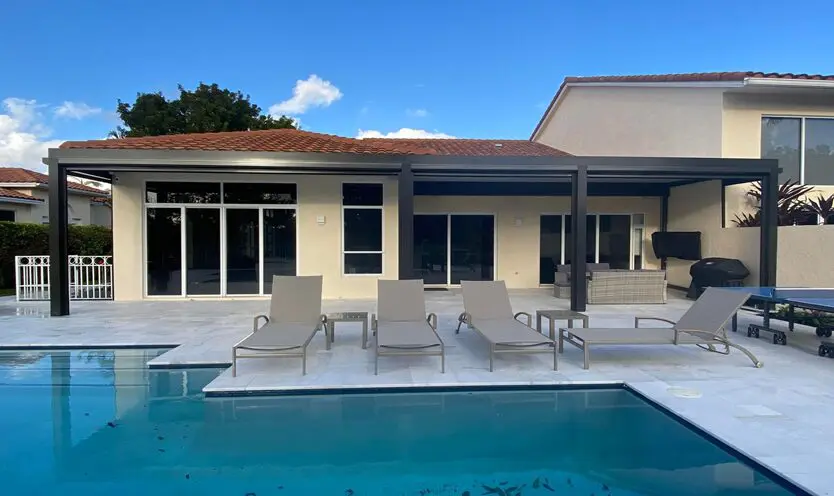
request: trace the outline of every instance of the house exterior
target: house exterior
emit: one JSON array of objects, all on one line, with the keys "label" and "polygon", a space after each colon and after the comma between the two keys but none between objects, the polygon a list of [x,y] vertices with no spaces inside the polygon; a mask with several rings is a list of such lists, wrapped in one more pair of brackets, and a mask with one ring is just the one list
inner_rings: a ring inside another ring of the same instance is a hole
[{"label": "house exterior", "polygon": [[[353,139],[295,130],[272,130],[67,142],[47,156],[51,178],[73,173],[112,182],[115,300],[258,297],[271,294],[271,275],[324,275],[324,298],[376,298],[376,279],[422,278],[428,287],[454,288],[463,280],[504,280],[510,288],[535,288],[552,283],[555,265],[567,262],[583,273],[587,262],[606,262],[623,269],[660,267],[647,246],[651,233],[661,228],[665,196],[683,174],[698,183],[707,175],[741,180],[774,175],[775,161],[668,160],[594,159],[576,157],[544,144],[523,140],[419,140]],[[52,234],[60,239],[63,226],[56,224]],[[584,307],[584,289],[581,301],[571,301],[574,307]],[[62,194],[59,184],[50,194]],[[675,180],[664,179],[675,170]]]},{"label": "house exterior", "polygon": [[[0,221],[7,221],[45,224],[49,222],[48,175],[22,168],[0,167]],[[68,182],[68,220],[69,224],[88,225],[100,225],[110,227],[111,223],[109,192],[76,182]]]},{"label": "house exterior", "polygon": [[[531,140],[559,148],[575,155],[757,158],[778,158],[781,167],[780,182],[794,180],[814,187],[811,197],[834,194],[834,76],[780,73],[742,72],[623,76],[571,77],[565,79],[531,136]],[[717,183],[694,185],[683,195],[670,199],[670,230],[699,230],[704,232],[704,255],[740,258],[749,266],[756,267],[757,248],[746,241],[757,237],[753,229],[733,229],[736,214],[750,210],[749,184],[726,186]],[[794,228],[780,228],[780,259],[778,277],[780,284],[817,287],[830,286],[826,271],[818,271],[819,267],[832,267],[821,247],[831,243],[831,228],[798,226]],[[688,264],[671,262],[670,280],[679,285],[686,285]]]}]

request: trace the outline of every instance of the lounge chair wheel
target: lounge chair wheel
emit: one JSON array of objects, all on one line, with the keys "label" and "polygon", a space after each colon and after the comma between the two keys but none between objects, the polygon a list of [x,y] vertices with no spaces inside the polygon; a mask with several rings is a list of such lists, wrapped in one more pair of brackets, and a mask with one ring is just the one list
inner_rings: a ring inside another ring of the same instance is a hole
[{"label": "lounge chair wheel", "polygon": [[832,337],[832,330],[831,328],[827,328],[826,327],[824,336],[829,338]]},{"label": "lounge chair wheel", "polygon": [[815,329],[815,334],[819,337],[823,337],[825,332],[823,328],[819,328],[819,327]]}]

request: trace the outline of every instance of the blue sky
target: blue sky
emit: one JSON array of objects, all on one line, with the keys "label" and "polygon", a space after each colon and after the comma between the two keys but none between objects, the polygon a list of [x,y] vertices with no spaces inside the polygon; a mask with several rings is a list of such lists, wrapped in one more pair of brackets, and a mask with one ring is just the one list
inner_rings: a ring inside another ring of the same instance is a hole
[{"label": "blue sky", "polygon": [[118,2],[100,0],[79,2],[12,0],[3,3],[0,25],[4,37],[0,51],[0,164],[39,167],[43,149],[66,139],[100,139],[119,123],[114,114],[117,98],[132,101],[138,91],[174,94],[178,83],[193,88],[200,80],[245,92],[265,110],[291,110],[306,130],[354,136],[361,132],[387,134],[405,128],[460,137],[527,138],[564,76],[744,70],[834,73],[834,37],[830,33],[834,7],[829,0],[809,0],[795,4],[772,0],[700,1],[511,0],[379,1],[375,0],[299,2],[283,1]]}]

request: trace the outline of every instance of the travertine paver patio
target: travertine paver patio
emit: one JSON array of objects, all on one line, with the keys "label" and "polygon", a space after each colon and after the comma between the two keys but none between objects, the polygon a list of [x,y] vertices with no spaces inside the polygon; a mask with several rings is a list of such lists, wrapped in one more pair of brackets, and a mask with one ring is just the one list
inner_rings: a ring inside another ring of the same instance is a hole
[{"label": "travertine paver patio", "polygon": [[[591,371],[581,369],[581,352],[569,347],[561,357],[558,372],[552,371],[546,356],[499,356],[494,373],[488,371],[485,344],[475,332],[464,329],[455,336],[455,320],[463,305],[459,295],[448,292],[430,292],[426,294],[428,310],[439,314],[439,331],[447,346],[447,373],[441,374],[437,357],[382,357],[379,376],[373,376],[373,352],[360,347],[361,326],[340,323],[332,350],[325,350],[324,334],[317,336],[311,345],[307,376],[302,376],[298,359],[265,359],[241,361],[237,379],[227,370],[204,389],[209,394],[244,392],[251,394],[290,389],[336,389],[358,387],[613,383],[624,382],[792,480],[818,494],[832,494],[828,464],[834,455],[834,445],[830,441],[830,416],[834,408],[834,360],[816,356],[817,339],[810,330],[801,328],[789,337],[789,346],[778,346],[739,333],[731,336],[759,356],[766,366],[757,370],[740,352],[725,356],[706,353],[694,347],[609,347],[593,351]],[[232,345],[251,331],[252,316],[267,310],[266,300],[219,301],[111,302],[74,302],[70,317],[49,318],[47,304],[17,304],[9,298],[0,299],[0,348],[71,346],[75,347],[178,346],[148,364],[159,367],[229,364]],[[591,326],[629,327],[634,315],[656,315],[674,319],[680,316],[691,302],[673,297],[667,305],[633,306],[590,306]],[[554,299],[544,291],[514,291],[511,297],[515,311],[567,307],[567,301]],[[324,311],[357,310],[374,311],[374,301],[325,301]],[[756,316],[741,314],[740,327]]]}]

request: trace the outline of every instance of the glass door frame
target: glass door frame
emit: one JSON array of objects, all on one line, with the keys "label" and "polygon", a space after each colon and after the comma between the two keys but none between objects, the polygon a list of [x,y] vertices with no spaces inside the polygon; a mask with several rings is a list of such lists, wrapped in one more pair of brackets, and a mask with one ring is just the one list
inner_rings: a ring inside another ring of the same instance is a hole
[{"label": "glass door frame", "polygon": [[[238,297],[269,296],[264,294],[265,277],[264,250],[265,246],[264,215],[264,210],[293,210],[295,214],[296,227],[295,232],[296,258],[296,274],[298,270],[299,245],[298,214],[298,205],[268,204],[227,204],[222,206],[221,221],[221,296],[228,297]],[[226,213],[228,209],[258,210],[259,260],[258,258],[259,272],[258,294],[229,294],[227,290],[227,276],[228,238],[226,228]]]},{"label": "glass door frame", "polygon": [[[645,213],[635,212],[604,212],[589,212],[586,216],[595,216],[595,222],[594,257],[594,263],[599,263],[600,223],[600,216],[608,215],[615,216],[629,216],[629,251],[628,255],[629,265],[629,270],[634,270],[634,240],[635,230],[638,229],[645,234],[645,228],[644,224],[635,224],[634,215],[643,215],[645,220]],[[571,212],[541,212],[539,215],[539,243],[541,243],[541,216],[559,216],[562,218],[561,227],[561,263],[563,264],[569,247],[566,246],[566,237],[565,239],[567,217],[571,216]],[[548,284],[539,283],[539,286],[547,287],[552,285]]]},{"label": "glass door frame", "polygon": [[414,216],[446,216],[446,284],[423,284],[427,288],[441,289],[450,288],[458,288],[461,284],[451,284],[451,260],[452,254],[451,243],[452,235],[451,231],[452,227],[452,216],[487,216],[492,217],[493,221],[493,280],[496,280],[498,268],[498,233],[497,214],[493,212],[415,212]]},{"label": "glass door frame", "polygon": [[[232,204],[210,203],[205,204],[193,203],[184,204],[180,203],[144,204],[142,210],[142,275],[143,297],[153,299],[204,298],[231,297],[249,297],[264,296],[264,210],[295,210],[296,227],[295,234],[296,256],[296,272],[297,274],[300,254],[299,245],[298,212],[298,205],[270,204]],[[180,231],[181,283],[181,292],[177,295],[152,295],[148,294],[147,225],[147,209],[166,209],[179,211],[181,219]],[[219,209],[220,219],[219,227],[220,231],[219,247],[220,259],[220,290],[219,294],[195,295],[188,295],[187,290],[187,225],[186,209]],[[227,263],[228,245],[226,215],[226,209],[238,209],[259,210],[259,292],[255,294],[227,294]]]}]

